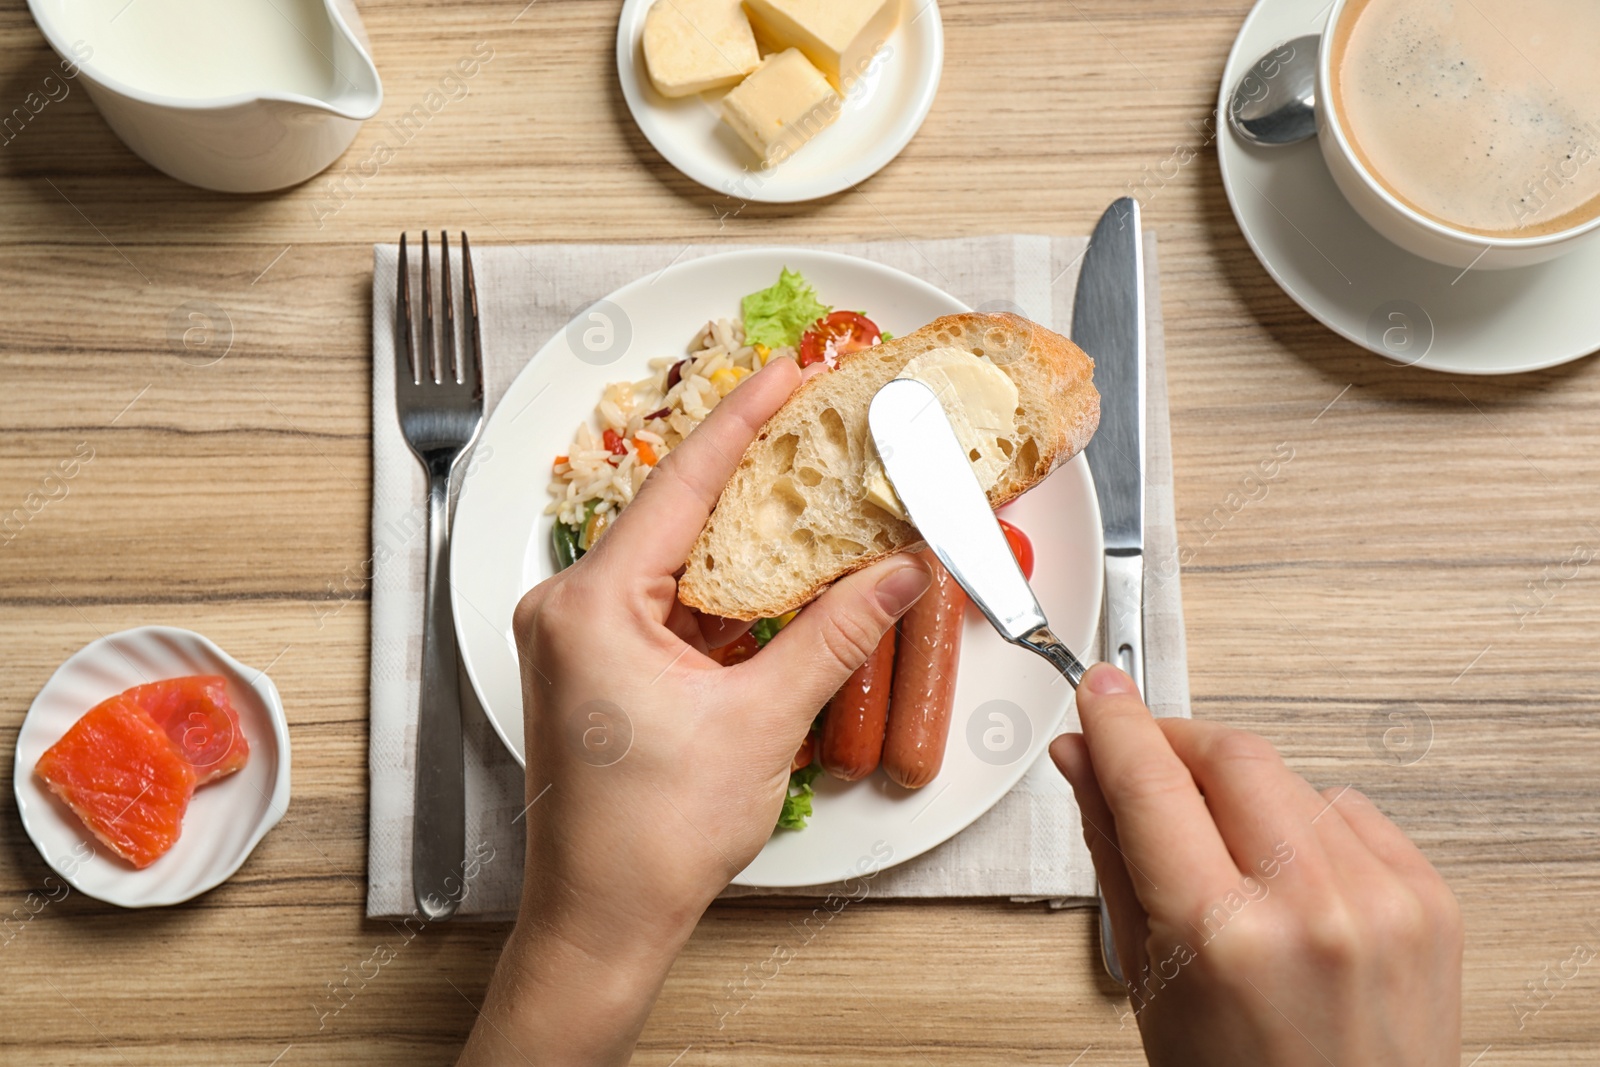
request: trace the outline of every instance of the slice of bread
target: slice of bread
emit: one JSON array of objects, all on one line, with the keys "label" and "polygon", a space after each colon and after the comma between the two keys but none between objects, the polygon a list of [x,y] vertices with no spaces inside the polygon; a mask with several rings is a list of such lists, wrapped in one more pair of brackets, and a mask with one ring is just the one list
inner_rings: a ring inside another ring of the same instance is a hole
[{"label": "slice of bread", "polygon": [[990,360],[1012,379],[1019,391],[1015,438],[999,445],[1012,459],[988,497],[995,508],[1023,493],[1084,448],[1099,423],[1099,396],[1092,383],[1093,360],[1067,339],[1016,315],[967,313],[943,317],[907,335],[840,358],[837,368],[807,380],[765,425],[728,482],[688,558],[677,589],[680,602],[705,613],[742,620],[776,616],[804,605],[832,581],[889,555],[922,544],[915,527],[865,499],[865,471],[875,452],[867,422],[868,407],[875,393],[917,355],[936,348],[955,347]]}]

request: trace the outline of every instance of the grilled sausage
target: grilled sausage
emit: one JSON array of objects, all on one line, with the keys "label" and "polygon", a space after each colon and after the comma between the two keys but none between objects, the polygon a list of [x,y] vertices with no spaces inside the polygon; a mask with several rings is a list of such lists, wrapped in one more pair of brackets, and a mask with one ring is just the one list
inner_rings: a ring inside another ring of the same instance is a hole
[{"label": "grilled sausage", "polygon": [[932,586],[901,619],[882,764],[889,778],[907,788],[919,788],[935,778],[942,764],[951,721],[964,615],[967,602],[964,592],[928,549],[921,555],[934,574]]},{"label": "grilled sausage", "polygon": [[819,761],[826,772],[846,781],[855,781],[872,773],[879,765],[883,750],[896,643],[895,629],[891,627],[864,664],[854,672],[829,703],[824,717]]}]

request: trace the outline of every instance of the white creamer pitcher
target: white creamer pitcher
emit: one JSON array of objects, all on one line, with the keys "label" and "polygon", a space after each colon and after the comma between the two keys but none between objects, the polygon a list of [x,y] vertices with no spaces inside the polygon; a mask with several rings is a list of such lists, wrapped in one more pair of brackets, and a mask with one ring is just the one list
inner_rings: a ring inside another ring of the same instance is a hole
[{"label": "white creamer pitcher", "polygon": [[351,144],[362,122],[380,109],[382,89],[357,12],[347,0],[27,0],[34,18],[54,51],[79,68],[84,85],[110,126],[135,153],[170,176],[200,187],[231,192],[263,192],[299,183],[322,171]]}]

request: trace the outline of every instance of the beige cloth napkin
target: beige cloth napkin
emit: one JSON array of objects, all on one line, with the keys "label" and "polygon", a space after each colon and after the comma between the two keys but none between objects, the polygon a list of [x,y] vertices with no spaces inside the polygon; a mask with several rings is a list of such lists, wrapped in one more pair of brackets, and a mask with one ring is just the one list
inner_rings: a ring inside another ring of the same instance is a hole
[{"label": "beige cloth napkin", "polygon": [[[393,401],[396,246],[375,246],[373,292],[373,464],[369,875],[368,916],[404,916],[414,909],[410,878],[414,764],[425,563],[425,479],[399,432]],[[1049,901],[1057,907],[1093,903],[1094,876],[1070,790],[1044,756],[993,809],[947,843],[874,878],[875,897],[991,897]],[[547,339],[590,303],[631,280],[683,260],[722,251],[727,245],[680,248],[662,245],[478,246],[473,252],[483,327],[488,412]],[[1004,235],[972,238],[828,245],[921,277],[979,310],[1012,310],[1063,333],[1069,331],[1078,270],[1087,238]],[[1148,697],[1158,716],[1189,715],[1189,697],[1171,481],[1171,457],[1155,235],[1146,238],[1148,313],[1146,660]],[[480,859],[459,915],[490,919],[512,917],[517,906],[523,860],[523,777],[464,683],[468,852]],[[785,896],[824,895],[825,887],[783,890]],[[732,886],[729,897],[764,892]]]}]

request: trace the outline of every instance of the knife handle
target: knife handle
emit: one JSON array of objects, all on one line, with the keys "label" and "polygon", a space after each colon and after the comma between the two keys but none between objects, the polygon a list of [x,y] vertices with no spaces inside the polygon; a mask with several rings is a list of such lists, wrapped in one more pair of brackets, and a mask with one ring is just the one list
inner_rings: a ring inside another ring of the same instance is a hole
[{"label": "knife handle", "polygon": [[1131,676],[1142,696],[1145,691],[1145,681],[1143,651],[1143,565],[1141,553],[1122,555],[1108,553],[1105,558],[1105,588],[1103,628],[1105,660],[1114,664]]},{"label": "knife handle", "polygon": [[1049,628],[1047,623],[1030,630],[1014,642],[1035,652],[1050,662],[1069,682],[1073,689],[1077,689],[1086,670],[1085,666],[1066,645],[1057,638]]},{"label": "knife handle", "polygon": [[1104,899],[1103,892],[1097,879],[1096,885],[1099,919],[1099,934],[1103,967],[1108,976],[1121,987],[1126,988],[1128,984],[1116,945],[1113,923]]},{"label": "knife handle", "polygon": [[[1143,566],[1141,553],[1118,555],[1108,553],[1105,558],[1105,584],[1103,634],[1104,659],[1130,674],[1142,696],[1145,690],[1143,651]],[[1127,980],[1117,949],[1110,915],[1097,882],[1101,952],[1103,967],[1109,976],[1120,985],[1126,986]]]}]

